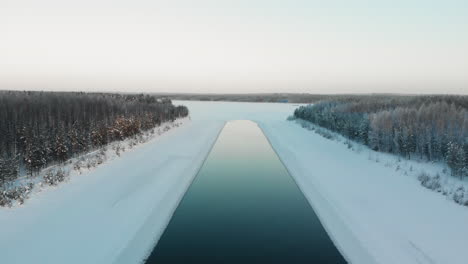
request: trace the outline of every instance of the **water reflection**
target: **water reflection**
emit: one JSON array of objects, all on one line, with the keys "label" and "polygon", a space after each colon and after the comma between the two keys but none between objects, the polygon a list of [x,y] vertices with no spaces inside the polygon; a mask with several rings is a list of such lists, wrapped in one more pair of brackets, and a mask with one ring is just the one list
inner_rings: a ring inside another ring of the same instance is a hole
[{"label": "water reflection", "polygon": [[226,125],[202,168],[180,204],[167,228],[146,263],[345,263],[326,233],[312,209],[274,152],[258,126],[250,121],[232,121]]}]

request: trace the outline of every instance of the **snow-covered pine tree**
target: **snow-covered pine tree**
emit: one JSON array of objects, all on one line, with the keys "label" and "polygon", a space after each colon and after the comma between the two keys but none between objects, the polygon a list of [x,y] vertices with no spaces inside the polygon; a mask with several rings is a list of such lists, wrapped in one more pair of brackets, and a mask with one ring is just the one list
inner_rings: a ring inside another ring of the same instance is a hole
[{"label": "snow-covered pine tree", "polygon": [[4,159],[0,158],[0,191],[5,184],[6,182],[6,175],[8,170],[7,169],[6,163]]},{"label": "snow-covered pine tree", "polygon": [[365,115],[359,125],[359,141],[364,144],[367,145],[369,144],[369,120],[367,115]]},{"label": "snow-covered pine tree", "polygon": [[13,181],[18,177],[19,165],[18,157],[16,156],[12,158],[6,158],[0,159],[0,187],[3,187],[8,183]]},{"label": "snow-covered pine tree", "polygon": [[458,145],[456,145],[455,154],[455,164],[456,174],[460,176],[460,177],[462,180],[466,171],[466,157],[463,148]]},{"label": "snow-covered pine tree", "polygon": [[377,151],[379,150],[379,137],[378,133],[371,129],[368,135],[369,147],[374,150]]},{"label": "snow-covered pine tree", "polygon": [[457,164],[456,157],[456,150],[455,143],[450,142],[447,144],[446,151],[446,155],[445,159],[448,166],[450,168],[453,175],[457,175],[456,162]]},{"label": "snow-covered pine tree", "polygon": [[27,169],[29,173],[31,176],[35,173],[39,172],[40,169],[46,164],[45,153],[45,152],[41,144],[40,140],[36,140],[29,144],[28,148],[24,157],[24,161]]},{"label": "snow-covered pine tree", "polygon": [[402,137],[401,133],[399,129],[396,129],[394,133],[393,141],[394,149],[394,153],[398,155],[403,155],[403,150],[402,146],[403,144]]},{"label": "snow-covered pine tree", "polygon": [[54,154],[56,158],[58,161],[63,162],[68,159],[68,148],[65,141],[63,137],[59,136],[56,139],[54,150]]},{"label": "snow-covered pine tree", "polygon": [[8,181],[12,181],[18,178],[19,172],[19,159],[20,159],[19,155],[15,155],[7,161],[8,165],[8,170],[7,179]]}]

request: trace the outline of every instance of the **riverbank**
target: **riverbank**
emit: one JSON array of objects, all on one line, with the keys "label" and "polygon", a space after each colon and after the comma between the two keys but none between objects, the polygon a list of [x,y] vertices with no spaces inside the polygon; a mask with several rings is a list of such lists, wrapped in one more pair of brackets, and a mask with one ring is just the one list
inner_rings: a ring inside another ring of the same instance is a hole
[{"label": "riverbank", "polygon": [[[2,263],[46,263],[50,264],[61,263],[77,264],[88,263],[136,263],[152,248],[167,224],[180,199],[190,184],[211,148],[225,122],[189,122],[183,126],[176,128],[161,136],[121,155],[119,159],[101,165],[94,170],[75,177],[71,177],[69,182],[62,184],[54,190],[32,195],[31,199],[24,205],[0,210],[0,253]],[[150,225],[146,222],[152,218]],[[136,239],[134,236],[144,234]]]},{"label": "riverbank", "polygon": [[458,205],[438,194],[422,187],[416,178],[402,175],[391,166],[386,166],[381,154],[382,163],[368,159],[369,153],[358,153],[349,149],[342,143],[329,140],[300,126],[293,122],[268,123],[261,123],[262,129],[314,208],[328,232],[340,250],[351,263],[409,264],[414,263],[451,263],[464,264],[468,258],[468,253],[463,249],[468,241],[468,229],[464,227],[468,221],[468,211],[465,206]]}]

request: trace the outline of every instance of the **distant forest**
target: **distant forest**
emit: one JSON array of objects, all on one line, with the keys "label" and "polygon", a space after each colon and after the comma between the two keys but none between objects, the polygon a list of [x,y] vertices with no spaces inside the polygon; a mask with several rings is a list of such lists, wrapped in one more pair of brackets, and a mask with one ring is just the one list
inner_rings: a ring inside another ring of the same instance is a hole
[{"label": "distant forest", "polygon": [[338,133],[352,140],[358,141],[374,150],[396,154],[410,159],[414,158],[425,159],[429,161],[445,161],[450,168],[453,175],[461,177],[468,176],[468,96],[343,96],[332,100],[323,100],[313,105],[302,106],[295,110],[294,117],[309,121],[312,123]]},{"label": "distant forest", "polygon": [[265,102],[288,103],[311,103],[322,100],[341,97],[342,96],[332,95],[308,94],[277,93],[271,93],[249,94],[175,94],[166,93],[162,94],[154,94],[160,96],[164,96],[169,98],[173,100],[181,100],[204,101],[222,101],[245,102]]},{"label": "distant forest", "polygon": [[48,165],[60,163],[78,155],[103,146],[111,142],[131,137],[143,131],[149,130],[166,121],[171,121],[188,115],[188,109],[184,106],[174,106],[170,100],[154,96],[138,94],[70,93],[0,91],[0,187],[6,183],[14,180],[22,169],[32,176]]},{"label": "distant forest", "polygon": [[341,102],[351,100],[357,101],[364,100],[373,100],[378,99],[385,102],[387,98],[399,98],[403,100],[422,100],[419,98],[426,97],[435,98],[441,96],[435,95],[429,95],[425,96],[411,95],[383,94],[321,94],[299,93],[257,93],[235,94],[217,94],[171,93],[156,93],[155,96],[169,98],[173,100],[202,101],[221,101],[244,102],[253,102],[290,103],[305,104],[316,103],[322,101],[332,101]]}]

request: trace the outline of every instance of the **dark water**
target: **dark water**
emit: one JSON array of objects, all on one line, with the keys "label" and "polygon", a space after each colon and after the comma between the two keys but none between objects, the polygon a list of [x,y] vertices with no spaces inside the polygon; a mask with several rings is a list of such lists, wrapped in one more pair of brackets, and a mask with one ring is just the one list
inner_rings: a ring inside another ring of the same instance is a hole
[{"label": "dark water", "polygon": [[181,202],[160,240],[145,263],[311,263],[346,263],[331,241],[309,204],[284,167],[255,123],[248,121],[234,121],[227,124],[202,168]]}]

